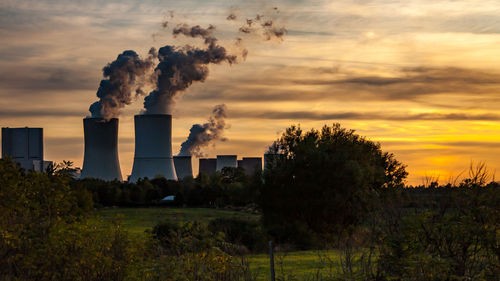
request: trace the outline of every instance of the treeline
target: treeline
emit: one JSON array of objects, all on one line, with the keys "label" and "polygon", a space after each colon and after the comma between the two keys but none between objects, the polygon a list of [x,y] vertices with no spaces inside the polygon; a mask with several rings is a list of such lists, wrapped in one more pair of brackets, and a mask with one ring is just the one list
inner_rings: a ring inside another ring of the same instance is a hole
[{"label": "treeline", "polygon": [[221,171],[210,175],[202,174],[195,178],[186,178],[181,181],[168,180],[162,177],[151,179],[142,179],[135,183],[122,182],[116,181],[108,182],[97,179],[91,179],[75,180],[71,182],[71,185],[78,188],[84,188],[92,194],[93,201],[97,207],[110,206],[152,206],[166,204],[161,200],[167,196],[174,196],[174,201],[168,203],[172,206],[205,207],[244,206],[256,203],[257,199],[259,186],[261,183],[261,172],[248,176],[242,168],[225,168]]}]

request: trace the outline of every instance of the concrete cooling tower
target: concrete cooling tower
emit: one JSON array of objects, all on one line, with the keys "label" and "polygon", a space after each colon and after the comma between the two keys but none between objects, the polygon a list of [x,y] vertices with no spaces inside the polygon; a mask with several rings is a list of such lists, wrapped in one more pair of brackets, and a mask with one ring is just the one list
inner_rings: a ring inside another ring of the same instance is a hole
[{"label": "concrete cooling tower", "polygon": [[192,164],[191,160],[191,156],[174,156],[174,161],[176,174],[178,178],[179,179],[183,179],[186,177],[193,177]]},{"label": "concrete cooling tower", "polygon": [[205,173],[204,174],[210,175],[216,172],[216,167],[217,159],[215,158],[200,158],[199,161],[199,174]]},{"label": "concrete cooling tower", "polygon": [[217,171],[221,171],[223,168],[228,167],[236,168],[237,166],[237,155],[217,155],[216,169]]},{"label": "concrete cooling tower", "polygon": [[113,118],[107,121],[101,118],[83,118],[84,132],[84,138],[85,146],[83,166],[80,178],[96,178],[109,181],[116,179],[122,181],[122,176],[119,162],[118,151],[118,118]]},{"label": "concrete cooling tower", "polygon": [[135,182],[141,178],[147,178],[152,179],[157,176],[162,176],[171,180],[177,180],[172,154],[172,116],[165,114],[146,114],[144,115],[135,115],[135,152],[132,173],[129,180],[131,182]]},{"label": "concrete cooling tower", "polygon": [[262,158],[260,157],[243,157],[243,160],[238,160],[238,167],[240,167],[244,169],[247,175],[253,175],[257,172],[262,170]]}]

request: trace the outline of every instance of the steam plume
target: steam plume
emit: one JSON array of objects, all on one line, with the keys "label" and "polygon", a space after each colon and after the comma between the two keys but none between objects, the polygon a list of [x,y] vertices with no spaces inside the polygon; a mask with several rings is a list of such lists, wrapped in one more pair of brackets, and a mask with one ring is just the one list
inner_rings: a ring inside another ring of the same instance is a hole
[{"label": "steam plume", "polygon": [[233,55],[229,55],[225,48],[217,44],[217,39],[212,35],[216,28],[211,25],[207,28],[203,28],[199,26],[188,27],[187,25],[179,25],[173,29],[173,36],[182,35],[194,38],[198,37],[204,39],[205,48],[198,48],[187,45],[183,47],[179,47],[168,45],[160,48],[157,55],[159,62],[155,70],[157,77],[156,89],[151,92],[145,99],[144,104],[145,110],[144,114],[163,114],[172,112],[172,107],[175,102],[174,98],[190,86],[193,82],[198,81],[203,82],[209,74],[208,64],[218,64],[224,62],[231,64],[236,62],[237,57]]},{"label": "steam plume", "polygon": [[227,106],[224,104],[220,104],[215,106],[212,112],[212,116],[210,116],[208,122],[202,125],[200,124],[195,124],[191,127],[189,136],[186,141],[182,143],[181,148],[179,155],[182,156],[187,156],[194,155],[198,157],[202,157],[204,155],[201,151],[202,148],[207,146],[211,143],[216,140],[220,140],[224,141],[226,140],[223,136],[224,129],[227,129],[225,118],[227,118]]},{"label": "steam plume", "polygon": [[[254,33],[260,31],[265,40],[271,40],[275,38],[282,41],[287,31],[284,27],[278,27],[272,19],[268,19],[263,15],[258,14],[253,18],[246,19],[246,23],[239,28],[239,32],[246,34]],[[274,7],[275,13],[279,13],[278,7]]]},{"label": "steam plume", "polygon": [[118,55],[117,59],[103,68],[103,76],[105,79],[101,80],[96,96],[100,99],[89,107],[92,117],[100,117],[107,120],[119,116],[119,110],[132,102],[132,92],[135,91],[136,95],[142,93],[141,86],[141,81],[146,73],[152,66],[151,58],[144,60],[140,59],[137,53],[131,50],[125,50],[122,54]]}]

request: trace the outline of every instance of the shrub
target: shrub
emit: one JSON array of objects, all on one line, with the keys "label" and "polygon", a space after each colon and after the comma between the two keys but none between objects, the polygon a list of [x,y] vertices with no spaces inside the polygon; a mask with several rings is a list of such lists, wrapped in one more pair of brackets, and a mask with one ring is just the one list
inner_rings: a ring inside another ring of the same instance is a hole
[{"label": "shrub", "polygon": [[222,242],[222,237],[214,236],[207,228],[207,227],[197,222],[185,222],[177,223],[165,222],[156,225],[153,229],[152,233],[154,238],[158,241],[168,254],[175,255],[182,255],[186,253],[192,253],[203,252],[216,246],[218,242]]},{"label": "shrub", "polygon": [[242,245],[252,251],[257,251],[266,249],[267,242],[267,238],[259,223],[258,222],[237,218],[218,218],[209,222],[208,227],[209,230],[214,233],[223,233],[225,241],[234,244]]}]

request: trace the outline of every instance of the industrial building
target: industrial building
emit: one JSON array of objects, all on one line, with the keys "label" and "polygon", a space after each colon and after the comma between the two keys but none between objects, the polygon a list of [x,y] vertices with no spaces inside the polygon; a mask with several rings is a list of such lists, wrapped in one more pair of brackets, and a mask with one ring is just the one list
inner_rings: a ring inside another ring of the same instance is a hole
[{"label": "industrial building", "polygon": [[118,149],[118,118],[113,118],[107,121],[102,118],[83,118],[84,134],[84,160],[80,178],[95,178],[109,181],[114,180],[122,181],[122,176],[119,162]]},{"label": "industrial building", "polygon": [[216,172],[216,168],[217,160],[216,158],[200,158],[199,161],[199,171],[200,175],[202,173],[210,175]]},{"label": "industrial building", "polygon": [[135,148],[134,161],[131,175],[129,181],[134,183],[141,178],[147,178],[151,179],[157,176],[161,176],[171,180],[177,180],[172,154],[172,116],[167,114],[145,114],[143,115],[135,115],[134,119],[135,125]]},{"label": "industrial building", "polygon": [[262,158],[260,157],[243,157],[243,159],[242,160],[238,160],[238,167],[240,167],[244,169],[247,175],[253,175],[257,172],[263,171],[262,170]]},{"label": "industrial building", "polygon": [[43,129],[44,128],[31,128],[27,127],[21,128],[10,128],[6,127],[2,129],[2,157],[10,157],[20,165],[20,167],[26,170],[44,171],[53,163],[50,161],[44,161]]},{"label": "industrial building", "polygon": [[216,170],[216,171],[220,171],[224,168],[228,167],[232,168],[236,168],[237,166],[237,155],[217,155]]},{"label": "industrial building", "polygon": [[187,177],[193,177],[192,165],[192,161],[191,156],[174,156],[174,162],[176,174],[178,179],[181,180]]}]

